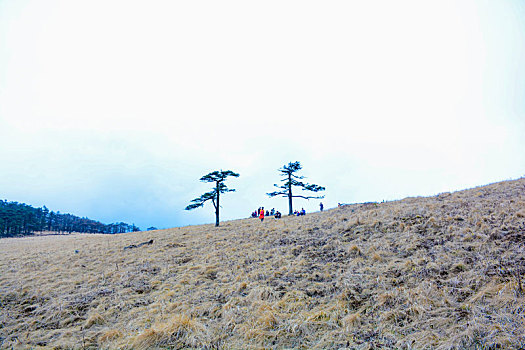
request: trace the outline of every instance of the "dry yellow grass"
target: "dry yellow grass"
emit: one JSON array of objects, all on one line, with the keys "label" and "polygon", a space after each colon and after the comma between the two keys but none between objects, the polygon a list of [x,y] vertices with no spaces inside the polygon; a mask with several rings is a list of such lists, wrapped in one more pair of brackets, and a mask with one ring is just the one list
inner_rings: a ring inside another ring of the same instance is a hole
[{"label": "dry yellow grass", "polygon": [[[0,239],[0,348],[135,349],[203,348],[236,349],[284,348],[353,349],[382,348],[419,349],[471,349],[494,348],[517,349],[525,347],[525,280],[525,178],[426,198],[408,198],[400,201],[351,205],[302,217],[285,217],[279,220],[246,219],[222,223],[220,228],[209,225],[118,235],[78,235]],[[154,244],[126,250],[122,247],[154,239]]]}]

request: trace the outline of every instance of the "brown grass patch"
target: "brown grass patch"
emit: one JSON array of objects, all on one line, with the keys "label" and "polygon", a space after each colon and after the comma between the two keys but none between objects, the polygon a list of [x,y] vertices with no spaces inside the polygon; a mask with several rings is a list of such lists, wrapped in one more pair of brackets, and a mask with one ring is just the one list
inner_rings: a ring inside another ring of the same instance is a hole
[{"label": "brown grass patch", "polygon": [[[354,204],[323,212],[262,222],[250,219],[225,222],[218,228],[208,225],[117,235],[64,235],[0,240],[0,302],[1,348],[104,348],[108,349],[201,348],[249,349],[264,348],[359,348],[364,347],[429,349],[498,348],[519,349],[525,342],[525,290],[525,238],[525,178],[454,193],[382,203]],[[154,239],[152,245],[124,251],[123,246]]]}]

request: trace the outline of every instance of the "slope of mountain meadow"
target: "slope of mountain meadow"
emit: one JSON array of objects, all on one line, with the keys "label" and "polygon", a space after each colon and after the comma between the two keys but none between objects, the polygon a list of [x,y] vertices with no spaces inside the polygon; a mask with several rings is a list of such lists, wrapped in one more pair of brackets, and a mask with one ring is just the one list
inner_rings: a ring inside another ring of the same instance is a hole
[{"label": "slope of mountain meadow", "polygon": [[[73,235],[0,239],[0,348],[109,349],[260,349],[264,348],[333,349],[483,349],[517,349],[525,347],[525,247],[525,178],[463,191],[383,203],[354,204],[300,217],[250,219],[223,222],[219,228],[209,225],[115,235]],[[152,244],[138,245],[152,240]]]}]

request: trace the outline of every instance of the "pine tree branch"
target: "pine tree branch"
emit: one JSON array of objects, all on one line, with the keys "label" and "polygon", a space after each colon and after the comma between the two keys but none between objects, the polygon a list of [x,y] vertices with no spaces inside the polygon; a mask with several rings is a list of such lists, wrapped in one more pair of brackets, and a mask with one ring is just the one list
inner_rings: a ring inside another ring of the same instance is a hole
[{"label": "pine tree branch", "polygon": [[275,192],[267,193],[268,196],[273,197],[281,195],[284,196],[288,196],[288,193],[283,191],[281,192],[277,192],[277,191]]},{"label": "pine tree branch", "polygon": [[325,189],[325,187],[313,184],[304,184],[303,189],[304,190],[315,192],[322,191],[326,190]]},{"label": "pine tree branch", "polygon": [[187,206],[186,206],[185,210],[192,210],[203,206],[204,204],[204,202],[200,203],[197,203],[191,204]]},{"label": "pine tree branch", "polygon": [[214,199],[216,195],[216,190],[212,190],[212,191],[206,193],[202,195],[198,198],[192,199],[191,204],[186,207],[185,210],[192,210],[203,206],[206,201],[210,200],[214,200]]},{"label": "pine tree branch", "polygon": [[322,199],[325,197],[323,196],[308,196],[296,195],[292,195],[292,198],[301,198],[309,200],[310,199]]}]

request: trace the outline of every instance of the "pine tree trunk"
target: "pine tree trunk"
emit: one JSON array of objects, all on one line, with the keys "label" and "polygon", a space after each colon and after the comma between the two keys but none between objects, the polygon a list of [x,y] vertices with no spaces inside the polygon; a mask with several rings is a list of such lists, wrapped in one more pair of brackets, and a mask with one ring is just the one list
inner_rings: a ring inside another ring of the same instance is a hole
[{"label": "pine tree trunk", "polygon": [[291,174],[289,174],[289,186],[288,190],[289,204],[289,215],[293,215],[292,198],[292,189],[291,178]]},{"label": "pine tree trunk", "polygon": [[217,181],[217,193],[216,210],[216,221],[215,226],[218,227],[219,225],[219,207],[220,209],[219,200],[219,195],[220,197],[219,188],[219,184]]}]

